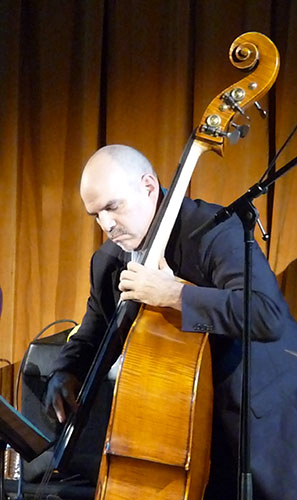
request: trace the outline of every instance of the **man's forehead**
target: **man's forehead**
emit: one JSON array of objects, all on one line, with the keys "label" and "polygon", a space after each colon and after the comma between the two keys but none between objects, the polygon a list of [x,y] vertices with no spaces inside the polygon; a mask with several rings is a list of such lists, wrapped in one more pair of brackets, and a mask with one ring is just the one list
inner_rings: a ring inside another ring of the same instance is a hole
[{"label": "man's forehead", "polygon": [[[93,160],[88,163],[85,168],[82,175],[81,184],[82,189],[91,189],[95,187],[100,188],[107,189],[111,186],[117,185],[119,180],[121,184],[128,181],[127,175],[123,171],[115,162],[110,161],[106,161],[105,162],[103,158],[99,161]],[[103,155],[106,157],[109,155]]]},{"label": "man's forehead", "polygon": [[135,183],[135,175],[129,175],[129,172],[121,167],[118,162],[111,158],[109,154],[102,152],[103,153],[90,159],[84,170],[81,182],[81,195],[85,203],[92,205],[92,212],[102,210],[112,204],[122,202],[132,197],[134,191],[138,190],[138,182]]},{"label": "man's forehead", "polygon": [[93,179],[93,182],[87,182],[81,190],[82,197],[86,205],[88,205],[88,212],[95,213],[106,209],[110,209],[116,205],[122,205],[128,200],[132,198],[133,193],[131,193],[131,185],[123,179],[122,179],[117,176],[106,175],[108,176],[98,177]]}]

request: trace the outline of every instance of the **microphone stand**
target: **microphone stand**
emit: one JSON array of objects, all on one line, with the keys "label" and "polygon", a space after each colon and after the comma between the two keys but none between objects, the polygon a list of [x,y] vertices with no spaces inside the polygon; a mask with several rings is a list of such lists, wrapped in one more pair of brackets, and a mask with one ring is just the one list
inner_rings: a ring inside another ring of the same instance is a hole
[{"label": "microphone stand", "polygon": [[253,199],[258,197],[263,194],[267,193],[268,187],[297,164],[297,157],[296,157],[264,181],[256,183],[245,193],[227,207],[222,207],[214,216],[192,232],[188,238],[194,238],[201,237],[217,225],[231,217],[233,213],[237,214],[242,223],[244,231],[245,256],[244,263],[243,324],[242,347],[242,364],[243,362],[240,422],[239,451],[238,482],[237,500],[253,500],[252,474],[250,467],[250,400],[251,396],[250,385],[251,337],[251,303],[252,285],[251,281],[252,275],[252,250],[254,242],[254,231],[255,225],[258,219],[258,212],[252,202]]},{"label": "microphone stand", "polygon": [[250,379],[251,369],[251,305],[252,283],[252,251],[254,243],[254,230],[256,222],[258,218],[258,212],[251,202],[247,200],[246,203],[241,203],[237,212],[242,223],[244,231],[244,243],[245,247],[244,268],[244,286],[243,303],[244,307],[243,316],[242,356],[242,387],[241,400],[240,423],[239,457],[238,476],[238,491],[237,496],[238,500],[253,500],[252,475],[250,469],[250,406],[251,392],[250,387],[251,383]]}]

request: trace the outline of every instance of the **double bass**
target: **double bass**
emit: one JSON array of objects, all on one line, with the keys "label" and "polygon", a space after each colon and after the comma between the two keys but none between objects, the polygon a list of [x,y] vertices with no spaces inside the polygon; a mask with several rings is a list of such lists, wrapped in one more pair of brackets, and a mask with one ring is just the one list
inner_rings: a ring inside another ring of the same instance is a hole
[{"label": "double bass", "polygon": [[[158,308],[141,305],[130,301],[120,303],[110,324],[78,397],[79,412],[70,416],[54,452],[54,468],[59,468],[67,458],[71,444],[78,435],[83,415],[92,402],[96,387],[109,367],[113,352],[120,338],[126,339],[117,376],[112,407],[94,500],[149,500],[156,498],[163,500],[199,500],[203,498],[209,475],[213,393],[212,384],[211,354],[207,334],[194,332],[181,332],[181,314],[169,308]],[[245,116],[245,109],[262,97],[272,86],[278,74],[279,60],[277,49],[267,37],[259,33],[251,32],[239,36],[230,46],[229,57],[234,66],[249,73],[242,79],[219,94],[210,104],[203,115],[200,125],[194,130],[186,146],[172,183],[160,207],[144,243],[140,263],[150,268],[158,268],[193,172],[200,156],[207,151],[213,151],[222,156],[226,139],[234,143],[246,134],[247,126],[234,126],[234,115],[239,114]]]}]

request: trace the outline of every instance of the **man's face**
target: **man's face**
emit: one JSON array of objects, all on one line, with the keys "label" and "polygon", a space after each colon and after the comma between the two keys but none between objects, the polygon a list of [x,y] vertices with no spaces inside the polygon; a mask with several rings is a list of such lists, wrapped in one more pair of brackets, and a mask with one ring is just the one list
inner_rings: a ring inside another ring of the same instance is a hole
[{"label": "man's face", "polygon": [[95,216],[97,222],[109,238],[126,251],[130,251],[138,249],[148,230],[155,213],[158,194],[158,184],[155,178],[149,174],[144,175],[131,181],[125,172],[109,158],[104,167],[97,170],[87,177],[87,181],[81,185],[81,193],[86,209],[88,213]]}]

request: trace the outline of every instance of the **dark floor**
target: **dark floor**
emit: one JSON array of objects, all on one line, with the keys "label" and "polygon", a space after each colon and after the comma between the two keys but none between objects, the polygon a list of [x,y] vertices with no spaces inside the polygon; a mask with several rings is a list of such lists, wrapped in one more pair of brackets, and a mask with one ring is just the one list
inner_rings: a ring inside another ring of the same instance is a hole
[{"label": "dark floor", "polygon": [[9,500],[77,500],[93,500],[95,492],[95,488],[83,481],[69,481],[65,482],[53,481],[47,485],[43,492],[39,492],[39,484],[27,483],[22,486],[22,496],[18,496],[18,481],[14,480],[5,480],[5,493]]}]

